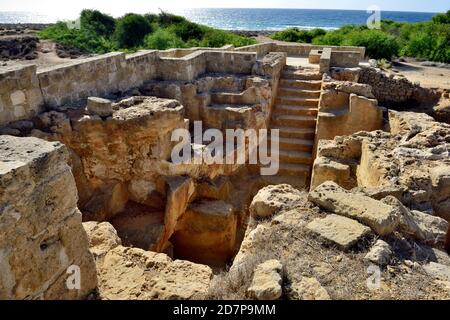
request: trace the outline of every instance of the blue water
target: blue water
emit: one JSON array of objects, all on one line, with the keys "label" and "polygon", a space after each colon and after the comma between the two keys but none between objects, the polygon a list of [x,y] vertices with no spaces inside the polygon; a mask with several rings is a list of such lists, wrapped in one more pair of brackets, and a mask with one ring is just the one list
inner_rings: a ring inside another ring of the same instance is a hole
[{"label": "blue water", "polygon": [[[192,21],[218,28],[233,30],[279,30],[291,27],[297,27],[306,29],[318,27],[328,29],[334,29],[346,24],[365,24],[370,14],[365,11],[349,10],[327,10],[305,9],[180,9],[178,10],[171,10],[171,12],[182,15]],[[48,23],[55,22],[60,19],[66,19],[67,16],[52,17],[47,15],[27,12],[0,12],[0,23]],[[381,18],[404,22],[417,22],[430,20],[434,13],[407,12],[396,12],[382,11]]]},{"label": "blue water", "polygon": [[[195,22],[223,29],[236,30],[279,30],[291,27],[297,27],[306,29],[318,27],[328,29],[335,29],[347,24],[365,24],[370,15],[367,11],[299,9],[190,9],[188,10],[179,10],[174,12],[182,15]],[[430,20],[434,13],[402,12],[391,12],[385,11],[381,13],[381,19],[389,19],[402,22],[417,22]]]}]

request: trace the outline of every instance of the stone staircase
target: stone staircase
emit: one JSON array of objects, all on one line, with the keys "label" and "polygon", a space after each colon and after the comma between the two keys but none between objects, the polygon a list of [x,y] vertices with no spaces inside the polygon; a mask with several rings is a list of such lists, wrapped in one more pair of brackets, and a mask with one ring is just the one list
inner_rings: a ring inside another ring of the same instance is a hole
[{"label": "stone staircase", "polygon": [[287,66],[282,72],[271,122],[271,129],[279,129],[280,136],[279,155],[280,163],[279,176],[298,176],[309,178],[313,161],[312,155],[314,143],[316,123],[318,111],[318,106],[322,81],[322,75],[318,73],[294,68]]}]

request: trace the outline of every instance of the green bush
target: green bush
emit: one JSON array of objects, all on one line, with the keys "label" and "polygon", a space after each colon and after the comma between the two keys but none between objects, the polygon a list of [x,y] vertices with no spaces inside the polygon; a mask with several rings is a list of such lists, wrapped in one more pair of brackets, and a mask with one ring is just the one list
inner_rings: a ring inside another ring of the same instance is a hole
[{"label": "green bush", "polygon": [[158,14],[146,13],[148,14],[144,14],[144,18],[151,24],[158,24],[159,19],[159,15]]},{"label": "green bush", "polygon": [[95,10],[86,10],[86,9],[81,12],[80,18],[81,28],[89,30],[101,36],[110,36],[115,30],[115,19],[108,15],[104,14],[99,11]]},{"label": "green bush", "polygon": [[149,49],[154,49],[163,50],[171,48],[181,48],[185,46],[184,42],[174,33],[164,29],[158,29],[153,33],[146,36],[144,42],[144,46]]},{"label": "green bush", "polygon": [[184,21],[182,22],[171,26],[171,28],[175,34],[179,37],[184,41],[187,41],[193,39],[200,40],[204,37],[205,31],[203,27],[197,24],[188,21]]},{"label": "green bush", "polygon": [[205,47],[221,47],[228,44],[231,44],[237,47],[255,44],[256,40],[252,38],[248,38],[240,36],[221,30],[211,28],[207,27],[203,27],[205,28],[205,32],[204,36],[200,42],[199,40],[198,46]]},{"label": "green bush", "polygon": [[392,57],[397,55],[399,50],[399,46],[396,39],[392,36],[385,33],[379,30],[365,30],[361,31],[353,31],[346,35],[342,45],[355,46],[361,46],[366,47],[366,53],[370,58],[377,59],[385,59],[389,60],[393,58]]},{"label": "green bush", "polygon": [[183,23],[189,21],[183,17],[172,14],[162,11],[159,15],[158,22],[161,27],[166,27],[175,24]]},{"label": "green bush", "polygon": [[139,14],[128,14],[116,20],[109,16],[95,10],[83,10],[81,14],[81,29],[69,29],[63,21],[45,29],[38,33],[39,37],[52,40],[63,45],[74,47],[93,53],[103,53],[116,50],[133,51],[143,47],[159,49],[178,47],[194,46],[219,47],[229,43],[237,46],[243,46],[256,43],[254,39],[240,36],[224,31],[193,23],[182,17],[167,13],[138,15]]},{"label": "green bush", "polygon": [[450,24],[450,10],[449,10],[444,14],[438,14],[434,16],[433,15],[432,21],[433,23],[438,24]]},{"label": "green bush", "polygon": [[69,29],[65,23],[60,22],[43,30],[38,33],[39,38],[50,39],[65,46],[77,48],[87,52],[100,53],[104,53],[118,49],[110,39],[104,37],[100,37],[90,29]]},{"label": "green bush", "polygon": [[136,14],[128,14],[118,20],[115,32],[115,37],[120,48],[133,48],[142,45],[144,37],[148,34],[152,32],[152,27],[150,23],[144,16]]},{"label": "green bush", "polygon": [[311,43],[319,45],[334,45],[365,46],[369,57],[377,59],[390,59],[398,54],[408,56],[449,63],[450,61],[450,10],[445,13],[435,15],[431,21],[415,23],[405,23],[388,20],[382,20],[381,26],[381,30],[370,30],[364,25],[347,25],[343,26],[337,30],[326,32],[320,31],[315,34],[311,35],[312,31],[302,31],[295,28],[290,28],[272,35],[272,39],[294,42],[309,42],[310,37],[313,36]]},{"label": "green bush", "polygon": [[318,29],[313,29],[309,31],[307,30],[300,30],[297,28],[289,28],[282,31],[277,32],[272,35],[272,39],[277,40],[283,41],[294,42],[311,43],[314,38],[320,36],[325,35],[326,31],[322,29],[316,28]]},{"label": "green bush", "polygon": [[345,38],[345,34],[338,31],[333,31],[321,36],[319,36],[313,39],[312,43],[314,44],[321,45],[334,45],[338,46],[342,44]]}]

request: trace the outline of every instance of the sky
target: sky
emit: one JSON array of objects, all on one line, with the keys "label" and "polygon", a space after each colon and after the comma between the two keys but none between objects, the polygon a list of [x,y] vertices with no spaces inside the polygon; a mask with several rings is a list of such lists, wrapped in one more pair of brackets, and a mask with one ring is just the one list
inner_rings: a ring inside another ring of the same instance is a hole
[{"label": "sky", "polygon": [[0,11],[24,11],[39,12],[48,15],[52,15],[77,16],[80,11],[85,8],[93,9],[97,9],[116,16],[129,12],[141,13],[158,11],[158,7],[166,11],[175,8],[220,8],[297,8],[320,9],[344,9],[365,10],[372,5],[378,5],[382,10],[389,11],[410,11],[433,12],[443,12],[450,9],[450,4],[448,0],[344,0],[337,1],[333,0],[245,0],[223,0],[219,1],[209,0],[102,0],[77,0],[73,1],[59,0],[0,0]]}]

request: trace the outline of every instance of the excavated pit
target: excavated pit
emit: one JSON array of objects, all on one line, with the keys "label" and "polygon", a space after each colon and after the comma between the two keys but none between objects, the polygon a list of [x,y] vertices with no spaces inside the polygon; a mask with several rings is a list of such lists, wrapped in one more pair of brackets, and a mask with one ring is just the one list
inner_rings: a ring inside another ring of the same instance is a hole
[{"label": "excavated pit", "polygon": [[[94,105],[62,112],[52,111],[41,114],[36,120],[39,130],[34,130],[31,134],[49,140],[62,141],[70,150],[70,161],[79,193],[79,207],[83,214],[83,221],[108,221],[113,225],[125,246],[166,253],[171,257],[208,265],[217,270],[223,269],[230,264],[239,247],[245,233],[249,204],[259,188],[267,184],[255,173],[258,168],[244,164],[179,164],[171,162],[171,151],[178,142],[171,141],[171,133],[177,129],[192,129],[185,107],[176,100],[151,96],[136,96],[119,100],[114,104],[97,98]],[[258,90],[252,85],[259,80],[243,77],[215,76],[198,79],[195,95],[205,100],[205,93],[211,96],[206,99],[212,103],[238,101],[230,107],[216,109],[208,105],[204,106],[206,122],[210,121],[210,126],[205,126],[204,130],[225,118],[229,120],[225,127],[240,123],[243,128],[264,128],[263,120],[267,115],[261,105],[243,104],[239,99],[260,101],[259,94],[251,100],[249,96],[256,95],[254,91],[269,90],[266,81]],[[191,104],[192,97],[177,98]],[[155,90],[156,83],[151,83],[151,87]]]}]

